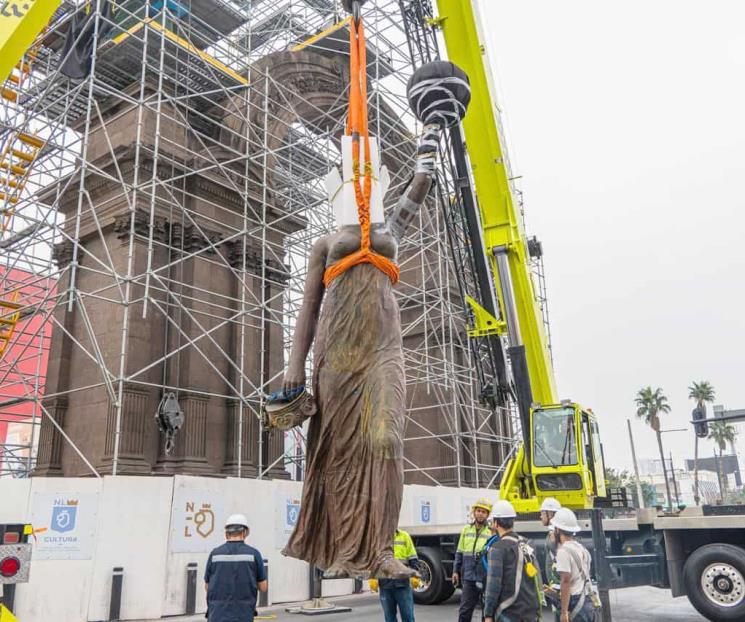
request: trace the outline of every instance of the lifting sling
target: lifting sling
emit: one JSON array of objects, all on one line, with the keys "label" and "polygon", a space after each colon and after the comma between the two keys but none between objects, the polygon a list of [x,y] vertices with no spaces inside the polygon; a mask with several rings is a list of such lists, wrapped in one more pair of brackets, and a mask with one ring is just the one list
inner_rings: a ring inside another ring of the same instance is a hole
[{"label": "lifting sling", "polygon": [[[326,287],[337,277],[353,266],[364,263],[370,263],[387,275],[393,284],[398,283],[400,272],[399,267],[389,259],[373,251],[371,247],[370,234],[371,227],[370,214],[370,200],[372,192],[372,167],[368,127],[367,92],[366,48],[363,22],[361,16],[358,21],[350,20],[350,82],[349,109],[346,127],[346,135],[352,135],[353,184],[361,232],[360,248],[328,267],[325,271],[323,280]],[[364,140],[364,181],[360,182],[360,140]]]}]

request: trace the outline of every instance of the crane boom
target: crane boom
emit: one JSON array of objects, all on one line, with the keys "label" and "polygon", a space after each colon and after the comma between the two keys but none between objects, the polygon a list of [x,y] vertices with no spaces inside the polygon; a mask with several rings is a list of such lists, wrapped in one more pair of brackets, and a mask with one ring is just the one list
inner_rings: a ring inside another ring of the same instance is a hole
[{"label": "crane boom", "polygon": [[559,401],[542,311],[532,278],[530,249],[521,214],[515,201],[499,111],[476,0],[437,0],[438,17],[431,22],[442,30],[449,59],[469,75],[472,97],[468,112],[463,121],[463,128],[477,199],[485,250],[498,298],[500,318],[489,317],[479,320],[489,313],[474,300],[467,300],[473,308],[476,326],[468,335],[488,334],[498,325],[506,337],[514,395],[521,421],[522,443],[516,455],[506,466],[500,486],[501,497],[511,500],[519,512],[537,511],[542,499],[552,495],[568,507],[592,507],[596,498],[605,497],[605,474],[596,418],[592,412],[569,400]]},{"label": "crane boom", "polygon": [[6,81],[13,68],[20,60],[39,34],[50,20],[61,3],[61,0],[10,0],[3,3],[0,12],[0,81]]},{"label": "crane boom", "polygon": [[[517,210],[511,187],[506,155],[500,130],[499,111],[485,52],[485,43],[479,31],[480,22],[475,18],[473,2],[460,0],[438,0],[440,22],[450,60],[460,67],[468,74],[472,91],[472,100],[463,124],[476,187],[486,249],[492,265],[492,272],[498,273],[496,249],[506,249],[521,339],[524,346],[534,401],[546,404],[556,403],[558,398],[543,320],[531,277],[527,244],[521,216]],[[506,314],[504,295],[500,286],[499,292],[501,309]]]}]

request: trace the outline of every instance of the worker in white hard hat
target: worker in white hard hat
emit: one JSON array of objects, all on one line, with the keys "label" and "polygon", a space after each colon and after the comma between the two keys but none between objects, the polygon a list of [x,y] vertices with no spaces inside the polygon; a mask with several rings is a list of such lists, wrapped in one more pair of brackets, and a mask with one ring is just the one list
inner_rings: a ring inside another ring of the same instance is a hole
[{"label": "worker in white hard hat", "polygon": [[226,519],[225,528],[226,542],[212,551],[208,559],[204,577],[207,594],[207,617],[209,622],[252,622],[256,614],[257,593],[268,591],[268,583],[263,558],[260,551],[244,543],[250,532],[247,518],[241,514],[233,514]]},{"label": "worker in white hard hat", "polygon": [[462,589],[459,609],[458,622],[471,622],[473,613],[482,596],[485,577],[485,573],[479,558],[481,552],[491,535],[487,522],[493,504],[486,498],[481,498],[474,503],[471,509],[473,521],[465,526],[461,532],[454,560],[452,580],[456,587],[459,583]]},{"label": "worker in white hard hat", "polygon": [[559,607],[555,614],[556,622],[593,622],[596,610],[600,608],[600,602],[590,580],[591,555],[576,538],[581,529],[575,514],[567,508],[560,508],[555,514],[552,520],[558,547],[556,557],[556,570],[560,578],[560,588],[558,596]]},{"label": "worker in white hard hat", "polygon": [[554,497],[548,497],[543,500],[540,510],[540,519],[543,526],[548,528],[545,544],[545,557],[543,569],[543,574],[545,582],[549,585],[558,582],[558,576],[555,570],[555,561],[557,546],[553,528],[551,521],[557,512],[562,506]]},{"label": "worker in white hard hat", "polygon": [[517,515],[511,503],[505,500],[495,502],[492,516],[500,540],[489,547],[488,566],[484,603],[485,622],[535,622],[540,619],[540,603],[537,585],[540,580],[533,550],[527,540],[519,536],[514,530],[514,522]]}]

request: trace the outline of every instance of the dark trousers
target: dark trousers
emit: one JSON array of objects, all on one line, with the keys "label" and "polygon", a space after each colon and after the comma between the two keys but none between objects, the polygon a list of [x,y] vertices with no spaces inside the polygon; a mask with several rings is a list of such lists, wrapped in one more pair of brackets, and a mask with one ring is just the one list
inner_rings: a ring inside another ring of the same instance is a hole
[{"label": "dark trousers", "polygon": [[480,602],[483,589],[476,581],[463,580],[458,618],[458,622],[471,622],[474,610]]},{"label": "dark trousers", "polygon": [[413,591],[411,586],[396,588],[379,588],[380,599],[385,617],[385,622],[397,622],[397,610],[400,612],[401,622],[414,622],[414,610]]},{"label": "dark trousers", "polygon": [[[583,606],[574,618],[571,618],[571,614],[580,599],[579,595],[570,596],[569,609],[571,622],[593,622],[595,619],[595,609],[590,599],[586,597]],[[556,622],[560,622],[560,612],[557,608],[554,612]]]}]

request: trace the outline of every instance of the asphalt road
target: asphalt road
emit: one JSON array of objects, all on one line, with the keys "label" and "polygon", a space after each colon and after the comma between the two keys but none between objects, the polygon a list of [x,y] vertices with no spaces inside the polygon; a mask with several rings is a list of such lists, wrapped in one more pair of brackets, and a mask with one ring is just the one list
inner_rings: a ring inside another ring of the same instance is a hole
[{"label": "asphalt road", "polygon": [[[668,592],[654,588],[643,587],[612,591],[610,595],[613,622],[664,622],[668,621],[683,622],[707,622],[695,611],[686,598],[672,598]],[[333,617],[340,621],[350,616],[357,622],[383,622],[382,612],[376,597],[366,596],[336,600],[353,608],[352,613],[318,616],[315,620],[333,622]],[[457,622],[458,593],[447,602],[436,606],[417,606],[415,612],[416,622]],[[278,622],[290,622],[290,616],[296,620],[297,616],[282,613],[277,617]],[[545,622],[553,621],[553,616],[548,613],[543,617]],[[473,621],[480,622],[480,611],[476,610]]]},{"label": "asphalt road", "polygon": [[[686,598],[672,598],[667,591],[648,587],[612,591],[610,595],[613,622],[707,622],[695,611]],[[261,611],[260,616],[270,622],[299,622],[304,619],[322,622],[384,622],[377,596],[365,595],[330,599],[335,603],[351,607],[353,611],[345,613],[326,614],[309,617],[285,612],[284,607],[275,606]],[[457,592],[448,602],[435,606],[417,606],[415,612],[417,622],[457,622],[458,596]],[[203,615],[186,618],[169,618],[174,622],[205,622]],[[477,610],[473,617],[474,622],[480,622],[480,612]],[[544,622],[551,622],[554,618],[547,613],[544,617]]]}]

